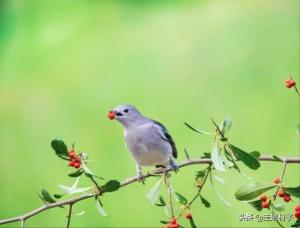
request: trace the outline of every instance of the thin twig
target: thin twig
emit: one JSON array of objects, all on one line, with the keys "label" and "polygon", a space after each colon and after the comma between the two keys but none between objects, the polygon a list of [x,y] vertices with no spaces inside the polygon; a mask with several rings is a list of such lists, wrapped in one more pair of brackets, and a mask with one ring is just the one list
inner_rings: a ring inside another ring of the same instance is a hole
[{"label": "thin twig", "polygon": [[[99,193],[95,193],[94,192],[90,193],[87,193],[75,198],[73,198],[58,202],[45,204],[40,207],[22,215],[6,219],[0,220],[0,225],[24,220],[24,221],[40,213],[50,209],[52,208],[59,207],[66,205],[74,204],[80,201],[90,198],[94,197]],[[181,168],[187,166],[201,164],[212,164],[212,163],[211,159],[191,159],[183,161],[180,165],[179,163],[179,168]],[[144,179],[150,177],[154,174],[163,174],[163,173],[172,171],[172,170],[171,166],[167,168],[162,168],[156,169],[149,174],[150,173],[144,175]],[[120,187],[123,187],[133,183],[138,182],[138,178],[135,176],[133,177],[127,178],[126,180],[122,181]],[[284,160],[287,164],[296,163],[300,163],[300,157],[290,157],[288,158],[283,158]],[[264,161],[281,162],[271,156],[265,155],[259,158],[260,161]],[[101,192],[102,194],[105,192]]]},{"label": "thin twig", "polygon": [[[283,178],[285,173],[287,164],[285,160],[283,163],[283,166],[280,178],[280,183],[284,182],[283,181]],[[273,198],[275,201],[279,190],[281,187],[281,185],[278,185],[278,186],[275,193],[273,197]]]},{"label": "thin twig", "polygon": [[67,222],[67,226],[65,227],[69,228],[70,227],[70,223],[72,214],[72,209],[73,205],[72,202],[69,206],[69,210],[67,218],[68,219]]},{"label": "thin twig", "polygon": [[192,199],[187,205],[185,208],[185,210],[182,210],[177,217],[177,220],[179,220],[181,216],[182,216],[186,209],[190,209],[189,208],[193,203],[200,195],[204,185],[206,182],[207,178],[209,175],[211,171],[211,164],[210,164],[207,169],[204,177],[201,184],[198,188],[198,190],[196,194]]},{"label": "thin twig", "polygon": [[167,187],[168,192],[169,202],[171,214],[171,218],[174,218],[174,212],[172,200],[172,188],[170,184],[169,179],[168,173],[165,173],[164,176],[164,180]]}]

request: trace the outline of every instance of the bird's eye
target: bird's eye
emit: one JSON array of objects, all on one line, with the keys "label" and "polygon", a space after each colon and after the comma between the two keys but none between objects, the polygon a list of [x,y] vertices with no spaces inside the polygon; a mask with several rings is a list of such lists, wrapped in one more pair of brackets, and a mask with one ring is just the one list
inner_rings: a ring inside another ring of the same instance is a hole
[{"label": "bird's eye", "polygon": [[130,111],[128,109],[124,109],[124,112],[127,113]]}]

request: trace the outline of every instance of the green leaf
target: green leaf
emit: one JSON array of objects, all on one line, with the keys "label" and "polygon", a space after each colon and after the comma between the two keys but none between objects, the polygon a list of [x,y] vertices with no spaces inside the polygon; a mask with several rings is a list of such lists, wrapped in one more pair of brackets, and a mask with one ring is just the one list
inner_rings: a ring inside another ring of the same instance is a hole
[{"label": "green leaf", "polygon": [[154,204],[155,204],[155,203],[158,199],[160,195],[160,188],[162,180],[162,178],[160,178],[151,188],[146,194],[146,196],[151,203]]},{"label": "green leaf", "polygon": [[204,170],[196,171],[195,178],[195,180],[201,179],[205,177],[207,171],[205,168]]},{"label": "green leaf", "polygon": [[175,197],[178,202],[183,205],[186,205],[188,202],[186,198],[182,195],[176,192],[175,193]]},{"label": "green leaf", "polygon": [[210,201],[208,201],[203,197],[200,195],[199,196],[203,205],[207,208],[211,207],[211,204],[208,202]]},{"label": "green leaf", "polygon": [[162,196],[159,196],[159,203],[155,203],[156,206],[166,206],[166,202],[164,200]]},{"label": "green leaf", "polygon": [[116,191],[120,188],[120,184],[121,185],[119,181],[115,180],[111,180],[109,181],[105,184],[106,185],[101,186],[101,190],[104,192],[111,192]]},{"label": "green leaf", "polygon": [[56,202],[52,197],[48,191],[44,189],[42,189],[41,192],[41,196],[44,201],[48,203],[54,203]]},{"label": "green leaf", "polygon": [[221,123],[219,127],[220,131],[224,134],[228,132],[232,126],[232,122],[230,118],[225,118]]},{"label": "green leaf", "polygon": [[222,171],[226,171],[225,170],[222,157],[221,158],[219,146],[217,141],[216,141],[213,146],[211,153],[211,159],[214,166],[216,170]]},{"label": "green leaf", "polygon": [[168,224],[170,222],[168,221],[160,220],[160,223],[164,224]]},{"label": "green leaf", "polygon": [[284,162],[281,158],[275,155],[271,156],[277,161]]},{"label": "green leaf", "polygon": [[243,162],[244,164],[250,168],[255,170],[259,168],[260,166],[260,164],[258,160],[252,155],[231,144],[230,143],[230,147],[233,152],[237,158]]},{"label": "green leaf", "polygon": [[197,224],[196,226],[193,216],[190,220],[189,218],[190,226],[192,228],[197,228]]},{"label": "green leaf", "polygon": [[290,226],[293,227],[298,227],[299,228],[300,226],[300,219],[296,219],[298,220],[292,225]]},{"label": "green leaf", "polygon": [[204,152],[202,156],[199,158],[211,158],[211,153],[209,152]]},{"label": "green leaf", "polygon": [[261,204],[261,200],[257,200],[248,202],[246,202],[258,211],[261,211],[263,209]]},{"label": "green leaf", "polygon": [[243,201],[246,201],[251,200],[257,197],[271,189],[275,188],[277,185],[264,184],[255,182],[253,183],[249,183],[245,184],[238,189],[235,194],[236,199]]},{"label": "green leaf", "polygon": [[291,195],[297,198],[300,198],[300,186],[296,186],[298,187],[283,187],[284,191],[289,193]]},{"label": "green leaf", "polygon": [[63,141],[61,140],[54,139],[56,140],[52,140],[51,145],[51,146],[55,152],[57,156],[65,160],[69,160],[68,151],[67,147]]},{"label": "green leaf", "polygon": [[285,210],[285,206],[281,203],[277,203],[273,202],[271,205],[275,210],[280,211],[284,211]]},{"label": "green leaf", "polygon": [[189,128],[194,131],[201,134],[211,135],[212,133],[207,132],[197,129],[193,127],[189,124],[185,122],[184,124]]},{"label": "green leaf", "polygon": [[99,213],[103,216],[107,217],[108,216],[101,203],[100,200],[96,200],[96,207]]},{"label": "green leaf", "polygon": [[76,170],[75,172],[68,174],[68,176],[73,177],[77,177],[81,176],[84,172],[84,170],[82,169],[78,169],[80,170]]},{"label": "green leaf", "polygon": [[54,194],[54,197],[57,199],[59,199],[65,195],[66,194]]},{"label": "green leaf", "polygon": [[248,153],[254,157],[254,158],[259,159],[261,155],[260,152],[256,151],[253,151]]}]

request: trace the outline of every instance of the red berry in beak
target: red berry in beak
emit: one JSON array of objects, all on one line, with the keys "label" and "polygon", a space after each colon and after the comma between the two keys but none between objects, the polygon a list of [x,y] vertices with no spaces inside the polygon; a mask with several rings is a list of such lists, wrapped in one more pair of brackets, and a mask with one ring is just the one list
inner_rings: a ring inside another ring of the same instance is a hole
[{"label": "red berry in beak", "polygon": [[116,112],[110,111],[107,116],[110,120],[116,119],[115,118],[116,114],[114,113]]}]

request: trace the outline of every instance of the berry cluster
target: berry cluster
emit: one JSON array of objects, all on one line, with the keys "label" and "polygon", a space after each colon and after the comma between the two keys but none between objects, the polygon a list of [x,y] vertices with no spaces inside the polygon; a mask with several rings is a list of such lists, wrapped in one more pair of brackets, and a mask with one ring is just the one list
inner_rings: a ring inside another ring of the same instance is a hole
[{"label": "berry cluster", "polygon": [[81,160],[80,156],[77,156],[74,150],[75,149],[71,149],[69,152],[69,158],[70,158],[69,162],[69,166],[71,166],[77,169],[80,168],[81,164]]},{"label": "berry cluster", "polygon": [[300,219],[300,205],[297,205],[295,208],[294,216],[298,219]]},{"label": "berry cluster", "polygon": [[267,196],[265,195],[263,195],[260,197],[261,203],[262,208],[269,208],[269,201]]},{"label": "berry cluster", "polygon": [[285,191],[281,188],[280,188],[277,194],[280,198],[281,196],[285,202],[287,202],[291,201],[291,197],[290,194],[283,192]]},{"label": "berry cluster", "polygon": [[[171,218],[169,223],[167,224],[166,224],[165,228],[179,228],[180,226],[175,218]],[[187,212],[185,216],[185,218],[189,220],[192,219],[192,214],[189,212]]]},{"label": "berry cluster", "polygon": [[292,79],[287,79],[286,81],[285,79],[285,84],[287,88],[291,88],[295,86],[296,85],[296,81]]},{"label": "berry cluster", "polygon": [[[283,192],[285,191],[281,188],[280,187],[277,193],[278,196],[283,198],[284,201],[287,202],[291,201],[291,197],[290,194]],[[278,184],[282,183],[281,182],[281,179],[278,177],[276,177],[273,182],[273,183]]]},{"label": "berry cluster", "polygon": [[178,228],[181,226],[176,222],[178,221],[174,218],[171,218],[169,223],[167,224],[166,224],[165,228]]}]

